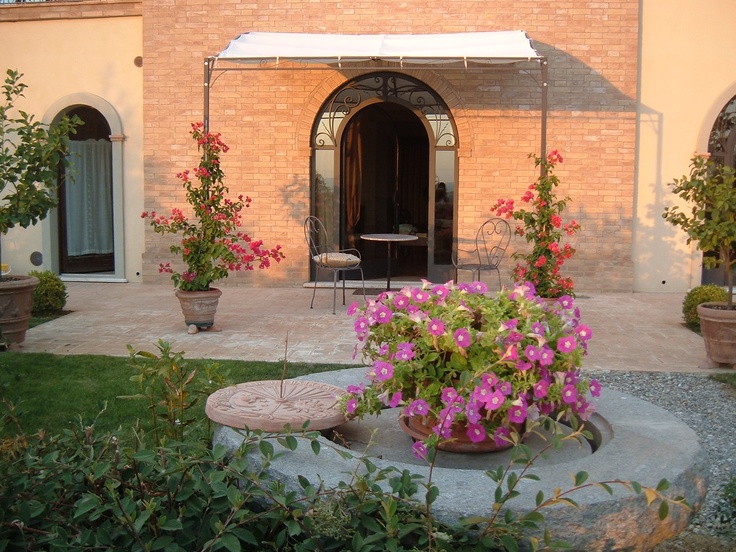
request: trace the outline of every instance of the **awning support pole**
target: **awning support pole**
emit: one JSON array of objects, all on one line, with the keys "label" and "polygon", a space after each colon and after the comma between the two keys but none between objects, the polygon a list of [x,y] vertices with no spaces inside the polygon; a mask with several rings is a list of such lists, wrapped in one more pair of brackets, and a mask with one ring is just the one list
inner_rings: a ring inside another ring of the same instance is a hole
[{"label": "awning support pole", "polygon": [[210,93],[210,87],[212,71],[214,60],[213,58],[206,58],[204,64],[204,81],[203,85],[204,111],[204,119],[203,121],[205,133],[209,132],[209,115]]},{"label": "awning support pole", "polygon": [[541,89],[542,96],[541,101],[541,150],[539,155],[543,158],[545,158],[547,154],[547,126],[548,104],[548,61],[546,57],[541,59]]}]

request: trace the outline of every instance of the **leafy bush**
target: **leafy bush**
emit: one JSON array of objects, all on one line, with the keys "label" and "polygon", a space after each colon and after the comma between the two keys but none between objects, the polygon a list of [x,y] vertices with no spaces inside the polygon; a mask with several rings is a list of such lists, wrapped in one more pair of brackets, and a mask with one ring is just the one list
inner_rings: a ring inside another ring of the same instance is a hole
[{"label": "leafy bush", "polygon": [[697,306],[706,302],[726,302],[728,298],[728,292],[721,287],[713,284],[707,284],[692,288],[687,294],[683,302],[682,312],[687,325],[693,326],[697,326],[701,323],[697,313]]},{"label": "leafy bush", "polygon": [[736,522],[736,477],[734,477],[723,487],[722,494],[717,505],[718,516],[721,521],[725,523],[731,523]]},{"label": "leafy bush", "polygon": [[[621,485],[637,494],[645,493],[648,505],[658,501],[660,517],[668,515],[669,504],[684,505],[682,498],[665,498],[666,481],[651,489],[626,481],[588,482],[585,471],[575,474],[573,487],[548,497],[538,494],[536,509],[520,516],[508,509],[508,502],[521,493],[520,482],[538,478],[528,471],[536,459],[563,441],[581,438],[584,430],[573,422],[572,433],[555,434],[548,447],[536,454],[518,441],[515,456],[506,467],[485,473],[498,485],[487,515],[464,520],[464,525],[450,526],[433,517],[432,507],[440,492],[432,480],[394,467],[380,469],[367,457],[360,458],[358,466],[333,489],[299,476],[296,490],[269,475],[270,462],[307,444],[316,455],[323,446],[334,446],[339,455],[349,453],[322,440],[306,426],[292,433],[288,427],[278,434],[243,431],[243,445],[233,452],[218,444],[212,449],[202,438],[204,421],[193,419],[189,410],[195,399],[218,373],[215,366],[200,373],[186,365],[181,352],[173,352],[167,343],[159,341],[159,354],[131,351],[132,366],[139,372],[131,378],[141,389],[140,398],[147,401],[156,422],[151,436],[140,435],[133,444],[126,444],[114,433],[97,434],[96,419],[87,425],[81,421],[55,437],[42,431],[30,437],[19,429],[18,411],[5,399],[0,444],[0,551],[93,549],[186,551],[193,550],[366,551],[519,551],[521,542],[528,542],[533,550],[565,548],[546,532],[543,538],[527,537],[530,531],[538,531],[544,519],[540,509],[561,504],[575,505],[570,493],[595,486],[611,494],[611,485]],[[511,470],[513,464],[522,466],[520,471]]]},{"label": "leafy bush", "polygon": [[28,274],[39,279],[39,284],[34,291],[32,313],[33,316],[41,316],[57,314],[61,313],[67,302],[68,294],[66,287],[62,280],[54,273],[50,271],[32,271]]}]

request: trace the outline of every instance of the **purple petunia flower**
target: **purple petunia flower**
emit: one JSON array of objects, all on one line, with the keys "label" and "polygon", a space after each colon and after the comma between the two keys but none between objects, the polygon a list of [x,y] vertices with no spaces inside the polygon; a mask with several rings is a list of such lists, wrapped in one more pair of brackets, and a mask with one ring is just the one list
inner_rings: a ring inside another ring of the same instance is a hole
[{"label": "purple petunia flower", "polygon": [[536,336],[544,336],[545,332],[545,325],[540,322],[534,322],[531,326],[531,333]]},{"label": "purple petunia flower", "polygon": [[507,381],[504,381],[500,383],[497,388],[503,395],[507,396],[511,394],[512,392],[512,386],[511,382]]},{"label": "purple petunia flower", "polygon": [[348,308],[347,311],[347,315],[350,316],[354,315],[357,311],[359,306],[357,302],[353,302]]},{"label": "purple petunia flower", "polygon": [[500,427],[496,429],[496,430],[493,436],[494,441],[496,446],[500,447],[507,446],[509,443],[508,439],[510,436],[510,432],[509,428],[505,427]]},{"label": "purple petunia flower", "polygon": [[440,319],[434,318],[429,321],[428,327],[428,331],[430,335],[437,336],[442,336],[445,332],[445,327],[443,322]]},{"label": "purple petunia flower", "polygon": [[389,405],[390,408],[395,408],[401,403],[402,399],[402,393],[403,392],[399,391],[395,393],[394,393],[390,400]]},{"label": "purple petunia flower", "polygon": [[388,362],[380,360],[376,360],[373,365],[375,374],[375,378],[379,381],[385,381],[393,377],[394,370],[392,364]]},{"label": "purple petunia flower", "polygon": [[353,397],[348,400],[345,405],[346,412],[349,414],[353,414],[356,410],[358,405],[358,403],[357,399]]},{"label": "purple petunia flower", "polygon": [[404,409],[404,414],[410,417],[417,415],[422,416],[426,416],[430,411],[428,403],[422,399],[415,399]]},{"label": "purple petunia flower", "polygon": [[478,423],[482,417],[480,413],[481,405],[479,401],[472,400],[467,403],[465,410],[465,414],[468,421],[473,424]]},{"label": "purple petunia flower", "polygon": [[506,342],[509,343],[517,343],[523,340],[524,336],[522,333],[515,331],[511,331],[507,337],[506,338]]},{"label": "purple petunia flower", "polygon": [[367,319],[363,316],[359,316],[354,323],[354,329],[356,333],[362,335],[366,333],[369,327],[369,323]]},{"label": "purple petunia flower", "polygon": [[415,456],[416,457],[421,460],[426,460],[428,455],[428,451],[426,445],[421,441],[415,441],[412,446],[412,451]]},{"label": "purple petunia flower", "polygon": [[348,385],[346,389],[347,393],[355,395],[362,395],[365,391],[365,384],[362,383],[358,385]]},{"label": "purple petunia flower", "polygon": [[563,387],[562,392],[562,400],[567,404],[573,404],[577,402],[578,398],[578,392],[576,387],[572,384],[568,384]]},{"label": "purple petunia flower", "polygon": [[413,350],[414,344],[410,342],[405,342],[397,344],[397,350],[395,356],[396,359],[402,361],[406,361],[410,360],[414,358],[415,354]]},{"label": "purple petunia flower", "polygon": [[376,323],[381,324],[386,324],[390,322],[393,315],[393,313],[390,308],[384,305],[379,305],[373,313],[372,318]]},{"label": "purple petunia flower", "polygon": [[500,390],[495,390],[492,394],[487,397],[485,404],[486,409],[490,411],[494,411],[500,408],[503,404],[505,400],[504,394]]},{"label": "purple petunia flower", "polygon": [[421,304],[429,300],[431,295],[427,292],[417,288],[413,288],[411,291],[412,298],[416,303]]},{"label": "purple petunia flower", "polygon": [[502,360],[509,361],[513,361],[518,359],[518,346],[515,344],[510,344],[506,349],[503,355]]},{"label": "purple petunia flower", "polygon": [[394,307],[398,310],[402,310],[408,306],[409,302],[409,298],[405,295],[401,294],[397,294],[393,299],[393,303]]},{"label": "purple petunia flower", "polygon": [[443,299],[449,295],[451,290],[447,286],[443,285],[438,285],[433,287],[431,291],[440,299]]},{"label": "purple petunia flower", "polygon": [[502,328],[506,330],[513,330],[517,328],[518,324],[518,319],[514,318],[510,319],[502,324]]},{"label": "purple petunia flower", "polygon": [[470,284],[468,291],[472,293],[481,294],[486,293],[488,289],[486,284],[480,281],[475,281]]},{"label": "purple petunia flower", "polygon": [[565,309],[570,309],[574,307],[573,299],[570,295],[565,295],[558,298],[557,303],[563,307]]},{"label": "purple petunia flower", "polygon": [[458,394],[456,389],[453,387],[447,387],[442,390],[441,395],[441,399],[444,404],[452,404],[462,398]]},{"label": "purple petunia flower", "polygon": [[581,324],[574,329],[579,339],[583,342],[588,341],[592,336],[592,331],[587,325]]},{"label": "purple petunia flower", "polygon": [[523,372],[530,370],[532,367],[532,363],[526,361],[520,360],[518,360],[515,366],[516,369]]},{"label": "purple petunia flower", "polygon": [[572,351],[577,348],[577,342],[574,336],[568,335],[558,340],[557,346],[557,350],[563,353],[567,353]]},{"label": "purple petunia flower", "polygon": [[551,366],[554,362],[554,353],[550,347],[545,344],[540,350],[540,355],[539,362],[540,366]]},{"label": "purple petunia flower", "polygon": [[459,348],[467,348],[471,343],[471,336],[468,330],[464,328],[459,328],[454,332],[454,336],[455,342]]},{"label": "purple petunia flower", "polygon": [[589,384],[589,388],[592,396],[595,397],[599,397],[600,395],[601,389],[601,385],[597,380],[593,379],[591,379]]},{"label": "purple petunia flower", "polygon": [[547,396],[548,390],[550,384],[549,381],[543,379],[534,384],[533,389],[535,399],[536,398],[543,398]]},{"label": "purple petunia flower", "polygon": [[474,423],[470,423],[467,428],[467,435],[471,441],[471,442],[476,443],[482,442],[486,437],[485,428],[480,424]]},{"label": "purple petunia flower", "polygon": [[509,420],[513,423],[521,423],[525,421],[527,417],[527,408],[526,404],[522,401],[520,401],[520,404],[513,404],[509,411]]},{"label": "purple petunia flower", "polygon": [[528,345],[524,350],[524,354],[527,359],[532,362],[538,362],[541,358],[540,349],[536,346],[532,345]]}]

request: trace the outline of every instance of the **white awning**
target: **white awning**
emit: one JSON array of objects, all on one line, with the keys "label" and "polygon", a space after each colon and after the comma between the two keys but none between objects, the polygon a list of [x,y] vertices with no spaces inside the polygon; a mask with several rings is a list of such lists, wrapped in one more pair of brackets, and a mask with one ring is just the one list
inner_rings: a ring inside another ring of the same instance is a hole
[{"label": "white awning", "polygon": [[523,30],[512,31],[478,32],[443,34],[399,35],[389,34],[365,35],[251,32],[242,34],[231,42],[227,48],[214,57],[218,60],[254,64],[266,62],[293,61],[329,64],[378,60],[405,63],[442,64],[470,61],[487,64],[499,64],[542,59]]}]

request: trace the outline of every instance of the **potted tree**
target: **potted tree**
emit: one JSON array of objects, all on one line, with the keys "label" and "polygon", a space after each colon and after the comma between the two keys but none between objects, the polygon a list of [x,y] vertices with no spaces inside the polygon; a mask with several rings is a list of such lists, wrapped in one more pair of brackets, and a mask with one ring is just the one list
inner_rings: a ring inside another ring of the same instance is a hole
[{"label": "potted tree", "polygon": [[[82,123],[80,119],[64,117],[55,125],[47,125],[35,120],[33,116],[15,106],[27,86],[21,82],[22,74],[8,69],[2,90],[2,102],[0,106],[0,235],[6,235],[11,228],[18,226],[25,228],[42,220],[57,203],[57,189],[59,178],[65,173],[59,169],[66,166],[67,138]],[[23,343],[31,314],[33,292],[39,281],[36,277],[19,275],[4,275],[0,274],[0,330],[4,342]]]},{"label": "potted tree", "polygon": [[701,251],[715,255],[704,255],[703,265],[707,268],[725,267],[727,280],[727,300],[723,302],[704,302],[697,309],[708,358],[714,362],[731,365],[736,364],[736,312],[733,307],[733,276],[732,269],[736,259],[732,248],[736,242],[736,176],[733,168],[713,161],[699,154],[692,159],[690,174],[674,180],[673,192],[687,203],[687,207],[666,207],[662,217],[688,234],[687,244],[694,240]]},{"label": "potted tree", "polygon": [[191,333],[213,328],[215,314],[221,291],[211,285],[216,281],[226,278],[231,271],[252,270],[257,266],[262,269],[268,268],[272,259],[279,263],[284,257],[280,244],[271,249],[264,246],[262,240],[257,240],[241,230],[243,209],[250,206],[251,198],[241,195],[234,199],[228,198],[229,189],[224,183],[224,172],[221,166],[220,155],[228,151],[228,147],[220,140],[220,134],[206,132],[202,123],[193,123],[191,133],[201,153],[199,164],[192,172],[184,171],[176,175],[186,190],[186,199],[193,217],[189,217],[180,208],[174,208],[170,216],[164,216],[154,212],[143,212],[142,217],[148,220],[154,231],[159,234],[174,234],[182,236],[180,241],[170,246],[170,251],[181,257],[184,267],[172,267],[170,262],[160,263],[159,272],[171,273],[172,280],[177,288],[176,295],[180,302],[186,323]]}]

